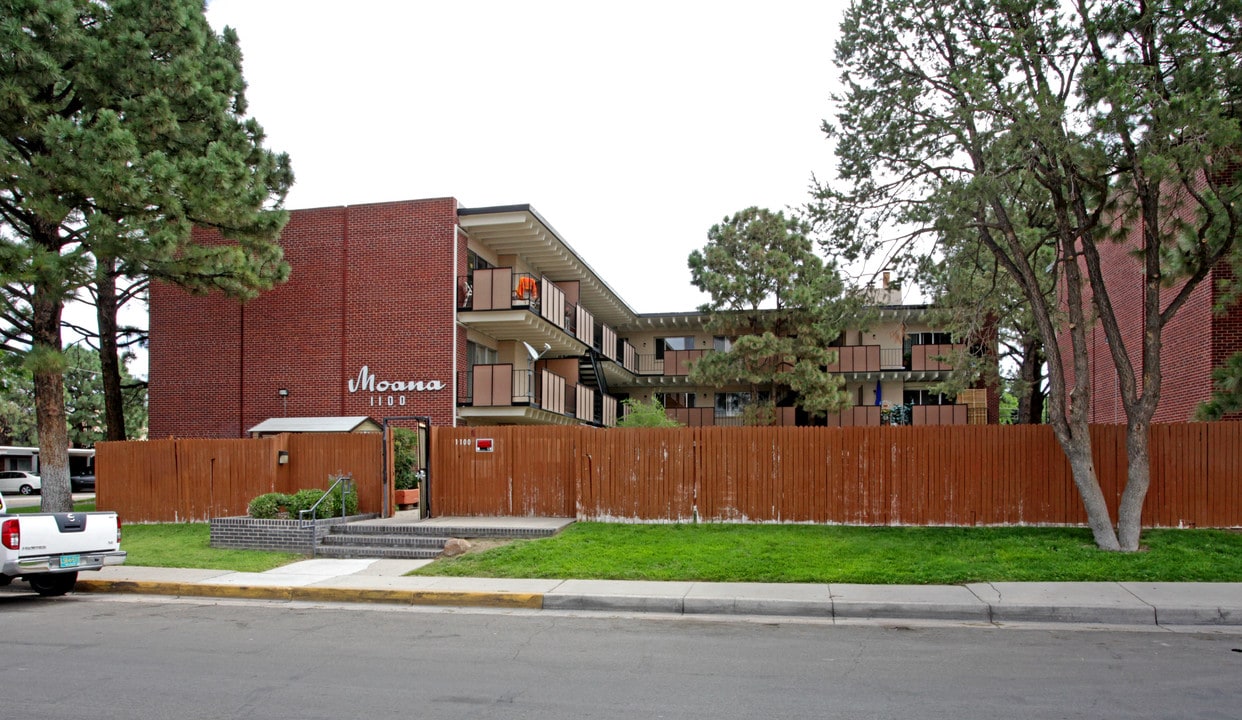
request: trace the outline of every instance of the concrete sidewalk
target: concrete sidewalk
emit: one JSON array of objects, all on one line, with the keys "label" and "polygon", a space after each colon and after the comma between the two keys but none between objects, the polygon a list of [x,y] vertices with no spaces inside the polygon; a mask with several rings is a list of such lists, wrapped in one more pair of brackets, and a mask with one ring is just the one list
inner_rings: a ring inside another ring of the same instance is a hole
[{"label": "concrete sidewalk", "polygon": [[260,573],[130,566],[116,566],[80,576],[76,592],[115,592],[193,597],[222,597],[321,602],[377,602],[413,605],[792,617],[966,621],[984,623],[1052,622],[1141,626],[1242,626],[1242,583],[979,583],[949,586],[668,582],[412,577],[403,575],[429,561],[312,559]]}]

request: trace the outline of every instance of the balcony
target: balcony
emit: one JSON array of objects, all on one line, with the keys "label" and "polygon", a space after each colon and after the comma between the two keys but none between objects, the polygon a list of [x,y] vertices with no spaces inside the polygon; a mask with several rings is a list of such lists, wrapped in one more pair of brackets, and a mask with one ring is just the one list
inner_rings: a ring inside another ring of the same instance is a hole
[{"label": "balcony", "polygon": [[959,344],[943,344],[939,345],[915,345],[911,346],[910,364],[908,369],[915,372],[930,371],[952,371],[951,363],[933,359],[937,357],[946,357],[965,350],[965,345]]},{"label": "balcony", "polygon": [[[678,408],[666,409],[666,415],[684,425],[692,427],[715,426],[743,426],[745,418],[741,415],[718,412],[713,406],[703,408]],[[774,425],[781,426],[795,426],[796,408],[788,407],[775,408],[776,414]]]},{"label": "balcony", "polygon": [[[829,414],[825,420],[816,424],[831,427],[878,427],[882,425],[967,425],[967,405],[924,405],[902,406],[906,409],[895,418],[880,406],[861,405],[847,408],[838,413]],[[666,409],[666,415],[684,425],[693,427],[710,426],[742,426],[744,418],[740,415],[719,413],[714,407],[701,408],[676,408]],[[775,426],[796,426],[796,412],[794,408],[782,407],[777,409]]]},{"label": "balcony", "polygon": [[638,369],[633,347],[619,338],[613,328],[597,320],[592,312],[582,305],[569,300],[558,285],[544,277],[514,272],[512,268],[488,268],[475,270],[472,275],[458,277],[456,298],[460,322],[502,340],[525,341],[536,347],[548,343],[554,356],[579,356],[592,349],[618,366],[604,368],[611,378],[619,382],[625,380],[623,369],[633,373]]},{"label": "balcony", "polygon": [[637,374],[646,376],[655,375],[671,377],[681,377],[689,375],[691,364],[714,350],[702,349],[696,350],[665,350],[661,358],[653,354],[637,355]]},{"label": "balcony", "polygon": [[527,424],[569,424],[572,419],[595,425],[612,426],[617,422],[617,400],[582,384],[572,384],[563,377],[547,370],[515,370],[511,364],[475,365],[471,370],[459,371],[457,387],[459,415],[465,419],[480,418]]},{"label": "balcony", "polygon": [[879,374],[893,373],[892,379],[913,380],[934,378],[953,369],[951,364],[934,358],[951,356],[964,350],[966,346],[959,344],[941,344],[937,345],[912,345],[908,350],[898,347],[882,347],[878,345],[842,346],[832,348],[838,352],[838,361],[827,366],[829,371],[857,376],[862,375],[869,379]]}]

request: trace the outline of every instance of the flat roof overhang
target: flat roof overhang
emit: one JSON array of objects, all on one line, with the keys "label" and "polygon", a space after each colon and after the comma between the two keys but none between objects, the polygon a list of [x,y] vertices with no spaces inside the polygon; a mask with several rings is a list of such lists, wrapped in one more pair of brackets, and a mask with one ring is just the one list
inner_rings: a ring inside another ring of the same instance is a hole
[{"label": "flat roof overhang", "polygon": [[544,343],[550,345],[547,357],[570,356],[580,356],[586,352],[587,345],[566,331],[539,315],[524,309],[507,310],[463,311],[458,314],[458,322],[467,328],[474,329],[498,340],[525,341],[541,353]]},{"label": "flat roof overhang", "polygon": [[532,269],[546,276],[554,282],[578,281],[580,302],[599,320],[615,328],[625,326],[633,321],[635,314],[629,307],[529,204],[478,208],[459,208],[458,223],[469,235],[501,254],[519,255],[531,265]]}]

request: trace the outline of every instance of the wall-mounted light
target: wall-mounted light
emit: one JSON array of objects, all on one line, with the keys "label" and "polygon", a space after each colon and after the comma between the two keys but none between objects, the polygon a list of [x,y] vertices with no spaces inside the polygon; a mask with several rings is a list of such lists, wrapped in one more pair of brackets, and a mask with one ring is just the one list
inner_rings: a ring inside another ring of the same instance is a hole
[{"label": "wall-mounted light", "polygon": [[282,450],[278,450],[277,459],[278,465],[283,465],[288,464],[289,460],[289,455],[288,451]]},{"label": "wall-mounted light", "polygon": [[288,389],[284,388],[280,388],[278,391],[278,395],[281,397],[286,397],[290,394],[289,393]]},{"label": "wall-mounted light", "polygon": [[287,409],[287,400],[289,393],[289,389],[285,388],[278,389],[278,394],[282,401],[282,406],[283,414],[286,418],[288,416]]}]

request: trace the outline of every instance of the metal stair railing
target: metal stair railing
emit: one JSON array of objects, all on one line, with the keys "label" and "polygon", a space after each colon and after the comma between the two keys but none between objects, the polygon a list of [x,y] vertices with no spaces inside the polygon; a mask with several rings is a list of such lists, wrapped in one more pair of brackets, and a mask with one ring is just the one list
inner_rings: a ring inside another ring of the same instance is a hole
[{"label": "metal stair railing", "polygon": [[341,485],[341,516],[343,520],[347,515],[347,495],[352,491],[353,485],[352,474],[336,476],[334,481],[328,490],[310,508],[299,510],[299,528],[308,527],[306,518],[308,514],[312,522],[316,517],[318,508],[334,491],[337,487]]}]

